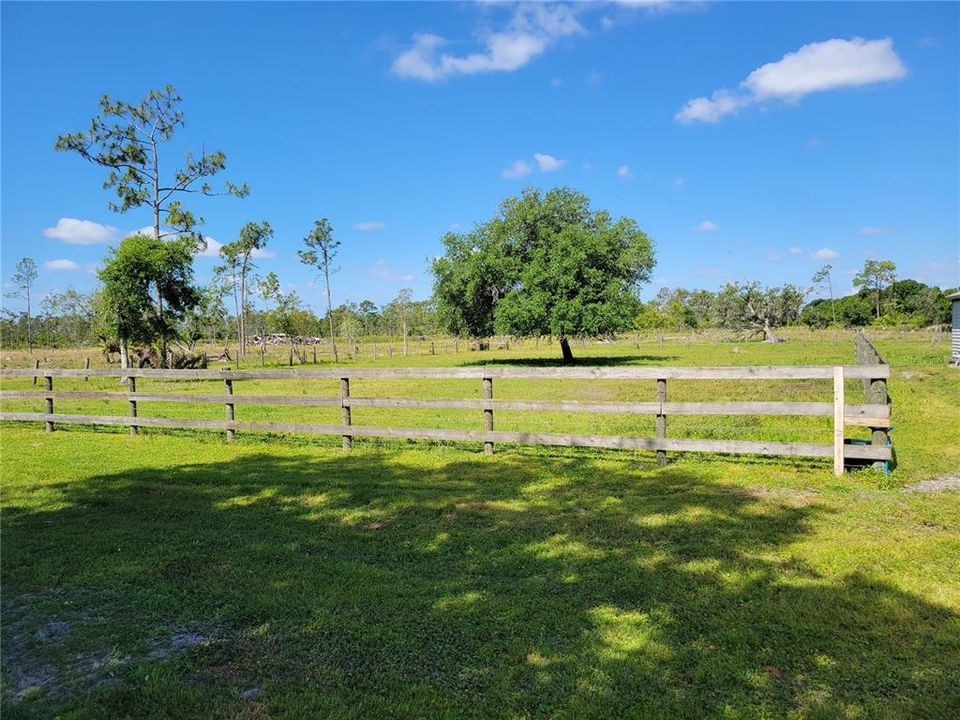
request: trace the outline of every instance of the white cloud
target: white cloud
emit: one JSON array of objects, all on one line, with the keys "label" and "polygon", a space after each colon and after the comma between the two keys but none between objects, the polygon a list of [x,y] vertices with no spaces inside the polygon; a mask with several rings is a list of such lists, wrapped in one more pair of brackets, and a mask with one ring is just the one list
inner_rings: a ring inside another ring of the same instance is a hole
[{"label": "white cloud", "polygon": [[802,249],[796,246],[791,246],[786,249],[786,253],[792,255],[800,255],[803,253]]},{"label": "white cloud", "polygon": [[208,236],[204,236],[205,246],[203,250],[196,255],[199,257],[219,257],[219,252],[222,244],[213,238]]},{"label": "white cloud", "polygon": [[709,220],[704,220],[695,227],[696,232],[713,232],[719,230],[720,226],[714,222]]},{"label": "white cloud", "polygon": [[823,248],[811,254],[811,258],[815,259],[824,260],[836,259],[839,255],[839,253],[829,248]]},{"label": "white cloud", "polygon": [[530,164],[523,160],[515,160],[501,172],[501,176],[506,179],[518,179],[528,175],[533,171],[533,167]]},{"label": "white cloud", "polygon": [[688,101],[674,117],[681,123],[704,122],[713,123],[745,106],[775,100],[796,103],[808,94],[842,88],[858,87],[901,78],[906,75],[906,68],[894,50],[891,38],[871,40],[856,37],[848,40],[836,38],[821,42],[810,43],[774,62],[768,63],[751,72],[736,92],[725,89],[717,90],[709,97],[701,97]]},{"label": "white cloud", "polygon": [[394,60],[391,71],[400,77],[435,82],[459,75],[495,72],[511,72],[520,68],[542,53],[557,39],[584,31],[570,6],[563,4],[524,3],[517,6],[509,23],[503,30],[486,34],[482,39],[483,51],[460,56],[443,52],[442,48],[447,44],[446,38],[428,33],[413,35],[413,45]]},{"label": "white cloud", "polygon": [[540,153],[534,153],[534,158],[541,172],[551,172],[560,170],[566,162],[548,154]]},{"label": "white cloud", "polygon": [[684,183],[684,178],[679,176],[673,179],[672,183],[675,188],[678,188],[683,187]]},{"label": "white cloud", "polygon": [[882,227],[874,226],[866,226],[859,231],[861,235],[870,236],[877,235],[881,235],[886,233],[886,229]]},{"label": "white cloud", "polygon": [[44,263],[44,268],[54,270],[78,270],[81,266],[77,263],[68,259],[54,259],[56,260],[51,260]]},{"label": "white cloud", "polygon": [[86,220],[71,218],[60,218],[54,227],[43,230],[43,234],[47,237],[57,239],[70,244],[84,245],[106,243],[116,239],[118,232],[117,228]]},{"label": "white cloud", "polygon": [[257,259],[268,259],[276,257],[277,253],[275,251],[269,250],[262,248],[254,249],[251,253],[251,257]]},{"label": "white cloud", "polygon": [[559,77],[553,77],[550,82],[550,86],[555,88],[564,86],[564,80]]},{"label": "white cloud", "polygon": [[782,259],[782,255],[778,252],[774,251],[767,252],[766,259],[769,261],[778,261]]},{"label": "white cloud", "polygon": [[807,149],[818,149],[822,148],[824,144],[822,140],[818,138],[811,138],[807,140],[805,145]]},{"label": "white cloud", "polygon": [[701,97],[688,101],[675,116],[675,119],[682,123],[702,122],[709,123],[716,123],[725,115],[734,112],[748,103],[747,99],[725,90],[719,90],[714,92],[710,98]]},{"label": "white cloud", "polygon": [[617,172],[618,176],[625,178],[631,176],[631,171],[628,165],[622,165],[618,167]]},{"label": "white cloud", "polygon": [[372,231],[384,229],[386,224],[382,221],[361,221],[353,224],[354,229],[362,231]]}]

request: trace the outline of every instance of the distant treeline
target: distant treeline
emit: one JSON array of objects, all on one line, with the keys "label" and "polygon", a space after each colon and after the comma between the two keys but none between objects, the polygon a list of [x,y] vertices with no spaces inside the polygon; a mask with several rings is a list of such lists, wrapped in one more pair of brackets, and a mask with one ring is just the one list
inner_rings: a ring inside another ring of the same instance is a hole
[{"label": "distant treeline", "polygon": [[[331,311],[337,339],[349,343],[362,338],[398,338],[404,336],[404,324],[409,337],[435,336],[442,333],[432,300],[414,301],[405,294],[381,307],[370,300],[342,304]],[[33,346],[51,348],[100,345],[102,335],[110,337],[99,292],[84,293],[70,289],[47,296],[41,301],[39,309],[31,318]],[[177,329],[176,335],[184,345],[191,347],[200,340],[232,345],[238,341],[236,316],[228,311],[223,298],[213,292],[204,291],[197,306],[188,312]],[[253,334],[283,333],[296,336],[327,337],[329,324],[326,312],[320,315],[302,305],[298,297],[287,294],[284,303],[273,309],[249,308],[246,321]],[[15,312],[5,308],[0,319],[0,341],[5,348],[28,347],[28,319],[26,311]]]},{"label": "distant treeline", "polygon": [[893,282],[879,290],[879,311],[876,288],[865,287],[854,294],[834,299],[820,298],[805,302],[809,291],[794,285],[767,288],[755,283],[729,283],[717,291],[662,288],[654,299],[645,304],[638,321],[639,329],[729,328],[734,329],[750,329],[745,320],[752,315],[757,318],[756,329],[761,330],[760,320],[766,318],[770,327],[805,325],[816,329],[830,326],[859,327],[871,325],[898,327],[927,327],[951,322],[951,304],[947,297],[953,290],[934,287],[912,279],[906,279]]},{"label": "distant treeline", "polygon": [[[897,281],[880,291],[881,314],[877,318],[875,294],[866,288],[853,295],[831,299],[815,299],[804,304],[805,291],[793,285],[765,289],[757,284],[729,284],[717,291],[662,288],[654,299],[642,305],[635,327],[641,330],[669,330],[722,328],[746,330],[744,305],[752,304],[757,313],[756,333],[763,331],[762,317],[768,318],[770,328],[795,325],[823,328],[834,324],[851,328],[872,325],[920,327],[950,323],[951,311],[948,296],[953,290],[930,286],[911,279]],[[398,338],[404,334],[404,318],[409,337],[435,337],[447,332],[432,299],[417,302],[404,295],[380,307],[371,300],[345,303],[332,309],[332,318],[337,338],[348,343],[371,338]],[[106,333],[98,306],[99,294],[70,290],[45,296],[32,320],[33,344],[48,348],[97,345]],[[228,310],[221,296],[205,291],[198,306],[187,314],[177,332],[183,343],[190,346],[201,340],[229,344],[238,342],[236,318]],[[277,309],[249,309],[248,324],[256,334],[282,333],[314,337],[327,337],[329,324],[326,313],[318,315],[294,297]],[[0,338],[4,347],[27,347],[27,312],[4,309],[0,322]]]}]

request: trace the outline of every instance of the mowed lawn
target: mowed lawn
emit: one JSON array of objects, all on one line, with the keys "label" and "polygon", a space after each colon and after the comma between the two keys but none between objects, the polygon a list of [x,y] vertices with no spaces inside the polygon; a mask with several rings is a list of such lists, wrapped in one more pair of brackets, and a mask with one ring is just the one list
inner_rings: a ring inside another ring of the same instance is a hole
[{"label": "mowed lawn", "polygon": [[[878,344],[891,363],[898,465],[889,477],[870,469],[835,478],[823,460],[674,455],[666,468],[657,467],[651,453],[499,447],[489,458],[476,447],[358,440],[350,453],[340,451],[339,440],[245,436],[228,445],[215,433],[120,432],[73,426],[48,435],[35,425],[2,425],[2,649],[4,718],[606,717],[958,717],[960,697],[960,492],[910,492],[916,482],[960,476],[960,374],[945,367],[945,347],[896,338]],[[640,364],[763,364],[852,362],[850,345],[815,338],[777,346],[681,344],[582,352]],[[724,429],[756,438],[803,433],[815,418],[784,427],[741,422]],[[593,417],[544,422],[591,432]],[[819,388],[795,387],[782,397],[805,397]],[[670,428],[701,435],[709,424],[701,424]],[[479,420],[451,415],[450,426]]]}]

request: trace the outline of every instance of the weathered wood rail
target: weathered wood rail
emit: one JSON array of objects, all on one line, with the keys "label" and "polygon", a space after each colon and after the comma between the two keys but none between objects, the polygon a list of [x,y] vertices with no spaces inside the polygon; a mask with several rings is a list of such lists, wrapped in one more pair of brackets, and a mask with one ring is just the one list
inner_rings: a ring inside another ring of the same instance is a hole
[{"label": "weathered wood rail", "polygon": [[[880,364],[839,367],[819,366],[702,367],[450,368],[355,368],[239,371],[235,370],[1,369],[0,377],[44,377],[44,390],[0,390],[0,400],[45,400],[46,412],[0,412],[0,420],[43,422],[51,432],[57,423],[81,423],[130,427],[133,434],[146,427],[224,430],[229,441],[239,431],[258,431],[341,435],[344,449],[350,449],[354,436],[481,442],[488,454],[496,443],[655,450],[659,464],[666,463],[666,452],[697,452],[820,457],[833,457],[835,471],[841,474],[846,460],[887,461],[892,455],[887,442],[856,446],[845,441],[844,429],[849,425],[883,429],[889,427],[890,407],[886,402],[847,404],[844,399],[844,380],[848,378],[875,382],[889,378],[889,365]],[[668,438],[666,420],[669,415],[754,415],[834,417],[833,444],[824,443]],[[749,381],[832,380],[832,401],[812,402],[762,401],[710,402],[674,402],[667,400],[667,387],[670,380],[726,380]],[[505,431],[493,430],[496,410],[634,414],[653,415],[656,419],[656,437]],[[495,379],[656,381],[655,402],[590,402],[582,401],[496,400],[493,395]],[[350,379],[405,379],[474,379],[482,381],[482,399],[420,399],[352,396],[350,390]],[[384,427],[353,424],[352,409],[357,408],[425,408],[478,410],[483,412],[483,430]],[[236,406],[251,405],[340,406],[341,424],[298,423],[236,420]],[[340,380],[340,395],[319,396],[247,395],[234,393],[234,382],[259,379]],[[143,417],[139,411],[141,402],[212,403],[225,406],[225,420],[209,420]],[[223,384],[223,393],[138,392],[137,378],[217,381]],[[111,400],[129,403],[129,416],[115,415],[55,414],[54,403],[58,400]],[[115,377],[127,383],[127,392],[101,390],[57,391],[52,384],[55,378]]]}]

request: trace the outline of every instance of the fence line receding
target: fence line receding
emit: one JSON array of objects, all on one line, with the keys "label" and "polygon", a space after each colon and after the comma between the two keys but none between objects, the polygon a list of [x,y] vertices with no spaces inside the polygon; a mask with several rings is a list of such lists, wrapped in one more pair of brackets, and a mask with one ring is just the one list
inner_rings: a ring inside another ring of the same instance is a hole
[{"label": "fence line receding", "polygon": [[[341,436],[344,449],[350,449],[354,437],[402,438],[482,443],[488,454],[496,443],[652,450],[663,465],[666,452],[697,452],[818,457],[833,458],[835,472],[841,473],[846,461],[887,462],[893,457],[886,431],[890,426],[890,403],[885,391],[890,366],[881,364],[846,366],[661,367],[489,368],[355,368],[280,370],[18,369],[1,369],[2,377],[44,377],[44,390],[0,392],[0,400],[45,400],[46,412],[0,412],[0,420],[43,422],[51,432],[57,423],[79,423],[130,427],[133,434],[146,427],[221,429],[229,440],[241,431],[301,433]],[[833,417],[833,443],[674,438],[667,437],[667,417],[673,415],[752,415]],[[818,402],[763,401],[669,402],[666,389],[670,380],[730,380],[749,381],[832,380],[831,398]],[[656,437],[493,430],[496,410],[601,413],[651,415],[656,418]],[[651,402],[608,402],[516,400],[494,400],[494,381],[498,379],[655,381]],[[353,396],[350,391],[350,379],[405,379],[474,379],[482,381],[482,399],[421,399]],[[431,408],[481,410],[482,429],[397,428],[353,424],[351,409],[356,408]],[[340,424],[300,423],[236,420],[237,406],[252,405],[340,406]],[[244,395],[234,393],[234,383],[258,379],[340,380],[340,394],[325,396]],[[214,403],[224,405],[225,420],[143,417],[139,404],[152,402]],[[224,391],[219,393],[138,392],[136,378],[219,381]],[[128,401],[130,415],[55,414],[54,404],[57,399]],[[56,391],[52,380],[57,377],[116,377],[127,384],[127,391]],[[863,379],[867,402],[858,405],[845,403],[844,379]],[[874,433],[870,444],[852,444],[845,439],[846,426],[869,427]]]}]

